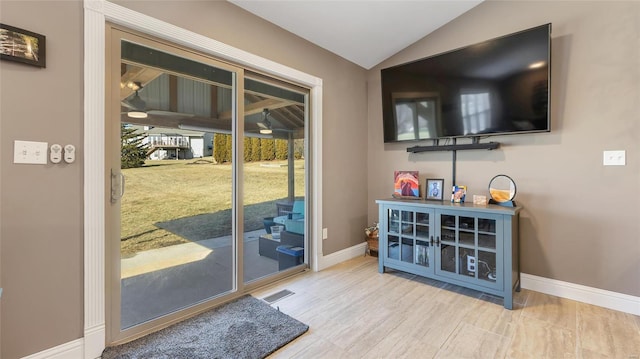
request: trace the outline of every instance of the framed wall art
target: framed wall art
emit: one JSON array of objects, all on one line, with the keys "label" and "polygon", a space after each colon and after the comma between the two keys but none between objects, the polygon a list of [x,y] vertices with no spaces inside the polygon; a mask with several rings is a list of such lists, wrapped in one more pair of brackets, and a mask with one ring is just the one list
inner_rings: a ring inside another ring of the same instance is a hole
[{"label": "framed wall art", "polygon": [[45,36],[26,30],[4,24],[0,24],[0,59],[19,62],[43,68],[46,67],[46,40]]},{"label": "framed wall art", "polygon": [[425,189],[426,187],[426,194],[425,199],[430,200],[434,200],[443,201],[443,195],[444,179],[427,179]]}]

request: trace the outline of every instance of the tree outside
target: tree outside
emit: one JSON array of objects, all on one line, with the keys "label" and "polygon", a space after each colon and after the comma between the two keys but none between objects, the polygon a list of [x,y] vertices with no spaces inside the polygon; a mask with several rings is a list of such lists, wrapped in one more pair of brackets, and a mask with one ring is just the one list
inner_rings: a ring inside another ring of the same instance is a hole
[{"label": "tree outside", "polygon": [[143,166],[150,146],[142,141],[148,136],[137,132],[136,128],[132,128],[125,124],[121,124],[121,168],[135,168]]}]

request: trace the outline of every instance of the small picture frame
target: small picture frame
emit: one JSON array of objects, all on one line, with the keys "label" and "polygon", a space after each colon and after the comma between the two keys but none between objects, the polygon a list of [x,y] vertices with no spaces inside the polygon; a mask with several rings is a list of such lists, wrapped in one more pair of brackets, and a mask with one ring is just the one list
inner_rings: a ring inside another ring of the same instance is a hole
[{"label": "small picture frame", "polygon": [[44,68],[46,67],[46,40],[45,36],[29,31],[0,23],[0,59],[18,62]]},{"label": "small picture frame", "polygon": [[452,203],[464,203],[465,201],[466,194],[467,188],[465,185],[454,185],[452,189],[452,193],[451,200]]},{"label": "small picture frame", "polygon": [[443,201],[443,197],[444,179],[427,179],[425,189],[426,189],[425,194],[425,200],[432,200]]}]

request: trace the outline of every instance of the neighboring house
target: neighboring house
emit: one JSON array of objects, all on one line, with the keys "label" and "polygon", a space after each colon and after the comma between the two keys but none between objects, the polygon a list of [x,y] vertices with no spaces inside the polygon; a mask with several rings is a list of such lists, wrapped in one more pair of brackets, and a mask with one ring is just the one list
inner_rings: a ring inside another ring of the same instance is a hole
[{"label": "neighboring house", "polygon": [[212,156],[213,152],[213,134],[204,132],[185,130],[160,128],[156,127],[154,128],[135,126],[140,127],[140,131],[147,135],[143,142],[149,144],[149,159],[154,160],[179,159],[191,159]]}]

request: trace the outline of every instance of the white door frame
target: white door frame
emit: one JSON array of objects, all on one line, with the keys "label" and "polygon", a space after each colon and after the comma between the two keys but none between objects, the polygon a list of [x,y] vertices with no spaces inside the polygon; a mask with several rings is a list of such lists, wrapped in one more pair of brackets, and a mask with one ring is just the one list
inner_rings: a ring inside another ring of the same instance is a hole
[{"label": "white door frame", "polygon": [[106,89],[105,74],[105,30],[107,21],[191,48],[251,69],[259,70],[271,75],[288,80],[310,88],[311,151],[311,178],[310,189],[312,212],[310,225],[311,231],[310,235],[311,254],[309,260],[313,271],[321,269],[322,250],[322,79],[299,71],[148,16],[104,0],[84,0],[84,346],[84,358],[99,358],[105,346],[106,330],[105,323],[106,301],[105,282],[105,207],[108,191],[105,170],[105,93]]}]

